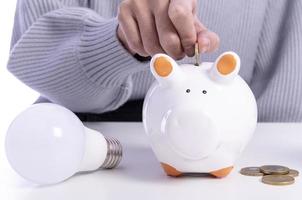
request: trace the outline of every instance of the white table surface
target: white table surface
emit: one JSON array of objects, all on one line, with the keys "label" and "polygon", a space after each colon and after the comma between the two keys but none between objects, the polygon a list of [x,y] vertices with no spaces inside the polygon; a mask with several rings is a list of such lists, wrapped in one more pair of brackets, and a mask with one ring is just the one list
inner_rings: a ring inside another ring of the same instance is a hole
[{"label": "white table surface", "polygon": [[180,199],[217,199],[221,200],[248,199],[285,200],[298,199],[302,199],[302,182],[301,177],[296,178],[296,183],[289,186],[273,186],[262,184],[259,177],[251,177],[243,176],[238,173],[241,167],[252,166],[258,166],[266,164],[281,164],[298,170],[302,173],[302,124],[280,124],[274,123],[258,124],[256,132],[253,138],[236,164],[234,170],[228,177],[221,179],[198,177],[188,177],[174,178],[166,176],[157,161],[149,145],[141,123],[88,123],[85,125],[100,131],[105,135],[109,135],[120,140],[124,148],[124,156],[120,166],[116,169],[112,170],[100,170],[92,173],[78,174],[63,183],[51,186],[37,186],[27,182],[17,175],[9,166],[3,155],[1,159],[0,178],[0,200],[7,200],[15,199],[22,200],[50,200],[71,199],[75,200],[82,199],[92,200],[115,199],[123,200],[124,199],[171,199],[175,200]]}]

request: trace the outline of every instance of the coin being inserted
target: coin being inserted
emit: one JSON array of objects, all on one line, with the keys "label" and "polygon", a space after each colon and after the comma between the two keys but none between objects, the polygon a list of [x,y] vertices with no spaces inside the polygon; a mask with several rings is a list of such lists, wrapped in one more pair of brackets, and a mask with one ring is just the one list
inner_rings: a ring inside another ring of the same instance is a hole
[{"label": "coin being inserted", "polygon": [[295,181],[295,180],[292,176],[284,175],[267,175],[262,177],[262,182],[266,184],[273,185],[290,185],[294,183]]},{"label": "coin being inserted", "polygon": [[197,42],[196,44],[195,42],[195,66],[199,66],[200,64],[199,48],[198,43]]}]

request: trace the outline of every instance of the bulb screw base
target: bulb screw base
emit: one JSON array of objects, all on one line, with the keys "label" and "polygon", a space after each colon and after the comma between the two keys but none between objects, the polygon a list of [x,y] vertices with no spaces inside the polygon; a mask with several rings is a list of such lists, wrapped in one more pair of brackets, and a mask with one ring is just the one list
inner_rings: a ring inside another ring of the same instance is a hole
[{"label": "bulb screw base", "polygon": [[110,169],[114,168],[118,166],[122,158],[122,146],[120,142],[117,139],[113,138],[106,138],[105,136],[105,139],[107,143],[107,154],[104,162],[101,166],[101,168],[106,169]]}]

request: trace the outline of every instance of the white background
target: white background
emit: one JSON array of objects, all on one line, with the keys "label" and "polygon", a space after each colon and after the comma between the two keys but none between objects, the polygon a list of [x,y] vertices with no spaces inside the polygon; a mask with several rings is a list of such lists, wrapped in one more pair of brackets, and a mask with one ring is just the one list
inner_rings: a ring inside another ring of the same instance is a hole
[{"label": "white background", "polygon": [[[14,19],[15,8],[16,4],[16,0],[4,0],[0,2],[0,161],[6,160],[4,155],[4,140],[7,128],[10,123],[18,113],[25,109],[33,103],[38,96],[38,94],[22,83],[7,71],[6,67],[9,55],[9,51],[10,45],[11,35]],[[4,167],[8,167],[8,163],[6,162],[4,163],[0,163],[0,169],[1,171]]]}]

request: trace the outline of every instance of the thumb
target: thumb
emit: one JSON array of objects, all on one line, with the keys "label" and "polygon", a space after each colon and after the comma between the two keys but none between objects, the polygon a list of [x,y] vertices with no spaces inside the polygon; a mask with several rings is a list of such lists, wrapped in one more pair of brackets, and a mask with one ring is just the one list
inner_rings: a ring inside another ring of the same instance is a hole
[{"label": "thumb", "polygon": [[207,28],[202,24],[196,14],[194,17],[194,23],[196,31],[197,36],[198,34],[199,33],[203,31],[207,30]]},{"label": "thumb", "polygon": [[197,16],[195,16],[195,22],[194,22],[197,34],[197,40],[199,48],[199,51],[202,53],[208,52],[212,52],[216,50],[219,46],[220,42],[220,38],[219,37],[216,33],[209,30],[201,23]]}]

